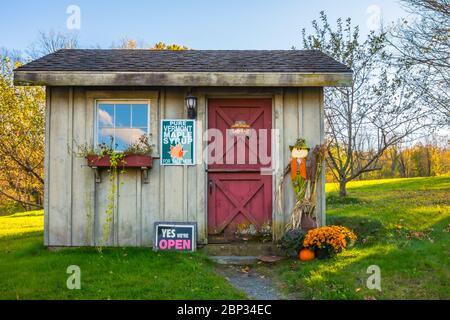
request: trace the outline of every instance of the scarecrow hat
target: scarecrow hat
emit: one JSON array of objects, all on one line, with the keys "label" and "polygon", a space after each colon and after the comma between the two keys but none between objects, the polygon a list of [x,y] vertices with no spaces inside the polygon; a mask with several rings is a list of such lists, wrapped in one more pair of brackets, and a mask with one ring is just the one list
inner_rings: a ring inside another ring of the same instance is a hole
[{"label": "scarecrow hat", "polygon": [[294,149],[305,149],[309,151],[311,149],[307,147],[306,142],[304,138],[299,138],[294,145],[291,146],[290,144],[289,148],[291,152]]}]

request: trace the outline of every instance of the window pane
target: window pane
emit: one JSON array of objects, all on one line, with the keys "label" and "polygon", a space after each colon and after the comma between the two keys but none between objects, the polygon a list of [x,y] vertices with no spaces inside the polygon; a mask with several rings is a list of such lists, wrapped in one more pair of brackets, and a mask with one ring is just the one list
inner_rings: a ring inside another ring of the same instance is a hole
[{"label": "window pane", "polygon": [[106,143],[104,144],[108,145],[106,146],[113,147],[114,128],[99,128],[98,131],[98,144]]},{"label": "window pane", "polygon": [[128,142],[118,137],[117,136],[115,143],[115,150],[118,151],[124,151],[127,147],[129,144]]},{"label": "window pane", "polygon": [[116,128],[115,133],[115,138],[116,150],[121,151],[125,150],[130,144],[136,142],[139,138],[141,136],[147,133],[147,129],[145,128]]},{"label": "window pane", "polygon": [[98,111],[98,125],[102,127],[113,127],[114,123],[114,105],[110,104],[99,104]]},{"label": "window pane", "polygon": [[141,103],[131,104],[121,103],[117,104],[111,103],[99,103],[97,109],[97,124],[98,126],[97,141],[98,145],[103,143],[113,148],[118,151],[123,151],[132,143],[136,142],[143,135],[148,135],[148,123],[149,117],[148,112],[149,104]]},{"label": "window pane", "polygon": [[115,125],[117,127],[130,127],[131,125],[131,105],[129,104],[117,104],[116,107],[115,114],[116,118]]},{"label": "window pane", "polygon": [[132,127],[147,127],[148,121],[148,105],[146,104],[133,104],[132,107]]}]

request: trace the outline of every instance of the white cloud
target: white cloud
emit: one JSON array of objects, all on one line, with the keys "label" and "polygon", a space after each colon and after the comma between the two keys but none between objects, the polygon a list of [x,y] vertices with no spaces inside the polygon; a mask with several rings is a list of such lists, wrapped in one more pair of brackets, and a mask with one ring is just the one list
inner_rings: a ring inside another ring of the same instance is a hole
[{"label": "white cloud", "polygon": [[101,125],[106,126],[113,126],[113,120],[110,114],[107,112],[101,109],[99,109],[98,114],[99,120]]}]

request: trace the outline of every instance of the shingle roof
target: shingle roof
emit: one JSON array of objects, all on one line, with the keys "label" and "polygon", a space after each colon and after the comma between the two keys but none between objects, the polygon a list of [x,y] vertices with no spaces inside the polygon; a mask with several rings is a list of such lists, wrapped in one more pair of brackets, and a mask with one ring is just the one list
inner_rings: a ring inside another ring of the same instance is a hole
[{"label": "shingle roof", "polygon": [[233,72],[318,73],[347,73],[351,71],[348,67],[317,50],[191,50],[177,51],[161,50],[91,49],[63,49],[29,63],[17,69],[17,71],[79,71],[102,72]]}]

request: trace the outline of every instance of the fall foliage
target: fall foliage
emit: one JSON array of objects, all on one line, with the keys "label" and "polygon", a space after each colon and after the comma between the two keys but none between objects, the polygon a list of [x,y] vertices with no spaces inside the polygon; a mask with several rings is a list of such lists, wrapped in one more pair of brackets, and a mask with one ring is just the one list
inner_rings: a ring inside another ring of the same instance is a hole
[{"label": "fall foliage", "polygon": [[44,129],[45,87],[14,87],[12,73],[13,65],[9,58],[1,57],[0,64],[2,72],[0,76],[0,161],[1,165],[0,176],[0,203],[13,201],[20,204],[26,209],[41,208],[43,203],[43,191],[44,179],[43,175],[44,159]]},{"label": "fall foliage", "polygon": [[[450,150],[448,147],[435,143],[426,143],[419,142],[407,147],[403,147],[400,145],[395,145],[387,149],[379,159],[376,164],[379,169],[377,170],[362,174],[357,180],[395,178],[403,178],[450,175]],[[334,176],[328,167],[326,175],[327,182],[335,182]]]},{"label": "fall foliage", "polygon": [[139,44],[137,40],[134,39],[124,38],[119,42],[118,48],[123,49],[140,49],[161,50],[171,50],[175,51],[184,50],[189,50],[191,49],[185,46],[174,44],[166,44],[163,42],[159,42],[147,48],[145,45]]}]

